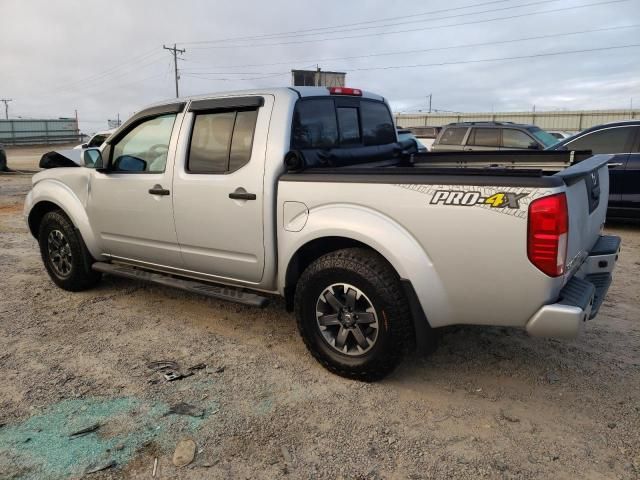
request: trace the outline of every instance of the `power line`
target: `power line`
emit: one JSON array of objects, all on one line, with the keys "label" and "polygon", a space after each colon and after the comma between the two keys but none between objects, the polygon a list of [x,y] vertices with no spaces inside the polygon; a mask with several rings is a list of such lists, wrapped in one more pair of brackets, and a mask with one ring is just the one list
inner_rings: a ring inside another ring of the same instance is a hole
[{"label": "power line", "polygon": [[[501,61],[535,58],[565,55],[620,49],[640,47],[640,44],[628,44],[626,45],[620,45],[587,49],[571,50],[516,56],[481,59],[472,60],[439,62],[424,64],[397,65],[356,68],[351,68],[349,72],[360,71],[385,70],[393,69],[444,66],[466,64],[481,63]],[[245,78],[213,79],[216,80],[252,80],[265,77],[257,77],[253,78]],[[278,72],[270,72],[267,76],[273,75],[273,76],[285,74]],[[198,74],[186,74],[185,75],[195,76]],[[219,71],[212,74],[221,74]],[[248,75],[251,72],[243,72]]]},{"label": "power line", "polygon": [[[379,19],[345,24],[341,24],[325,27],[319,27],[268,34],[264,34],[249,36],[224,38],[220,39],[182,42],[177,42],[184,45],[193,45],[213,43],[220,43],[232,41],[263,39],[271,39],[281,37],[297,36],[295,34],[303,33],[310,35],[314,32],[323,33],[322,31],[331,30],[339,28],[356,26],[402,19],[407,19],[407,14],[402,16],[388,17]],[[484,6],[491,4],[504,3],[511,0],[496,0],[459,7],[435,10],[419,13],[411,13],[411,17],[433,16],[435,14]],[[482,13],[484,12],[472,12],[464,15]],[[325,33],[335,33],[337,32],[323,32]],[[557,0],[548,0],[551,1],[559,1]]]},{"label": "power line", "polygon": [[276,43],[233,45],[215,45],[204,47],[192,47],[195,49],[211,49],[234,48],[265,47],[296,44],[301,44],[349,39],[398,34],[428,30],[434,30],[460,26],[473,25],[495,21],[508,20],[529,16],[546,14],[605,5],[626,2],[633,0],[609,0],[606,1],[547,10],[532,12],[500,17],[456,23],[452,23],[443,25],[428,26],[417,28],[393,31],[394,32],[379,32],[338,37],[310,39]]},{"label": "power line", "polygon": [[371,67],[351,69],[351,71],[361,71],[386,70],[400,68],[413,68],[439,66],[466,64],[503,61],[544,57],[565,55],[609,50],[640,47],[640,43],[638,44],[633,44],[604,47],[587,49],[563,51],[517,56],[482,59],[461,61],[449,62],[442,62],[426,64],[399,65],[393,66],[385,66]]},{"label": "power line", "polygon": [[[618,30],[628,28],[639,28],[640,24],[627,25],[607,27],[596,29],[535,36],[504,40],[456,45],[409,50],[378,53],[363,55],[314,59],[295,60],[280,62],[274,62],[258,64],[232,65],[222,66],[211,66],[211,68],[233,68],[258,67],[276,65],[285,65],[298,64],[304,62],[312,62],[313,64],[331,61],[335,61],[398,55],[422,53],[462,48],[470,48],[520,42],[524,41],[537,40],[567,36],[607,31]],[[212,74],[217,72],[191,72],[189,73]],[[183,69],[183,71],[190,71],[190,69]],[[218,72],[222,74],[225,72]]]},{"label": "power line", "polygon": [[177,49],[175,42],[173,47],[167,47],[163,44],[163,49],[171,51],[174,59],[174,64],[175,84],[175,88],[176,98],[179,98],[179,89],[178,82],[179,78],[177,62],[177,54],[179,53],[184,54],[186,50],[184,49]]}]

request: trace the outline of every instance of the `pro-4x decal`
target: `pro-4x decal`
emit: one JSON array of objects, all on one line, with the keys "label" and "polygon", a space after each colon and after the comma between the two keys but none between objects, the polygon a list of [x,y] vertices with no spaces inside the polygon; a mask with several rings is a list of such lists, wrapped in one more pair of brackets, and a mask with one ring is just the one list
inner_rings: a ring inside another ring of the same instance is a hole
[{"label": "pro-4x decal", "polygon": [[488,196],[484,196],[481,192],[475,191],[445,190],[436,190],[431,199],[430,204],[465,206],[485,205],[494,208],[501,208],[520,209],[519,201],[529,193],[501,192],[494,193]]},{"label": "pro-4x decal", "polygon": [[430,206],[466,206],[485,209],[489,211],[519,218],[526,219],[529,205],[535,199],[554,193],[554,190],[522,187],[498,186],[483,186],[416,184],[396,184],[397,187],[424,195],[426,199],[426,204]]}]

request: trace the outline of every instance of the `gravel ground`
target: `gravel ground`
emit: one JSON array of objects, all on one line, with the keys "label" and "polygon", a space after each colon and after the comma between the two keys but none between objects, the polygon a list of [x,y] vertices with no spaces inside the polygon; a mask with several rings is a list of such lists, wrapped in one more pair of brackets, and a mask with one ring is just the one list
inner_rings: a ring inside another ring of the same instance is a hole
[{"label": "gravel ground", "polygon": [[[613,285],[598,317],[578,340],[562,341],[529,338],[522,331],[500,328],[458,327],[442,330],[438,352],[428,357],[409,357],[395,373],[380,383],[366,384],[335,377],[319,366],[306,351],[297,334],[294,319],[279,300],[262,310],[216,301],[170,289],[108,277],[94,290],[74,294],[57,289],[45,274],[35,240],[28,233],[21,218],[22,202],[30,181],[29,176],[0,175],[0,241],[4,247],[0,262],[0,367],[4,375],[0,392],[0,478],[76,478],[91,470],[107,467],[90,478],[150,478],[157,457],[156,478],[410,478],[585,478],[589,479],[640,478],[640,291],[637,278],[640,271],[640,226],[612,225],[606,230],[623,237],[623,249]],[[178,469],[171,463],[175,445],[185,437],[197,443],[197,453],[192,464]],[[147,365],[150,361],[173,360],[188,377],[168,383]],[[98,424],[97,430],[73,438],[69,434]],[[202,363],[207,367],[188,371]]]}]

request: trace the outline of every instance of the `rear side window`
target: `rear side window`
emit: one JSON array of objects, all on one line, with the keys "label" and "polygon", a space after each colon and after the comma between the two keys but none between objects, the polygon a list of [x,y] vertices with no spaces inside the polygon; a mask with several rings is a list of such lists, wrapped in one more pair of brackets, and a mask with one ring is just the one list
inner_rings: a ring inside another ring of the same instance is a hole
[{"label": "rear side window", "polygon": [[381,102],[356,99],[335,99],[327,96],[327,98],[305,99],[297,102],[294,113],[292,137],[292,146],[299,149],[312,148],[323,149],[344,146],[357,146],[382,145],[396,142],[396,135],[392,117],[386,105]]},{"label": "rear side window", "polygon": [[237,170],[246,164],[250,160],[253,137],[257,116],[257,109],[248,111],[233,111],[196,114],[194,121],[187,165],[187,171],[191,173],[225,173]]},{"label": "rear side window", "polygon": [[632,127],[615,127],[601,130],[587,134],[567,144],[566,147],[571,150],[590,150],[595,154],[618,153],[626,153],[631,134],[634,132]]},{"label": "rear side window", "polygon": [[511,129],[503,129],[502,133],[503,137],[503,147],[507,148],[528,149],[532,144],[536,144],[535,140],[525,133],[519,130]]},{"label": "rear side window", "polygon": [[475,146],[496,147],[500,146],[499,145],[499,130],[494,128],[474,128],[467,144]]},{"label": "rear side window", "polygon": [[461,145],[465,135],[467,131],[467,128],[446,128],[443,133],[438,143],[445,145]]}]

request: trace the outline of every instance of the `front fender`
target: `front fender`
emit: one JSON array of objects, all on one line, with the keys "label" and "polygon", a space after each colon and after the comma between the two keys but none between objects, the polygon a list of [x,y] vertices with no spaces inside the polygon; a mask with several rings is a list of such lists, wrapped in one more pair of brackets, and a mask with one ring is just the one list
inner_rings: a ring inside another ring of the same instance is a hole
[{"label": "front fender", "polygon": [[302,229],[296,232],[284,230],[279,239],[279,287],[283,294],[286,280],[286,274],[289,263],[299,249],[311,241],[328,237],[342,237],[355,240],[369,246],[383,256],[394,268],[400,277],[410,281],[417,294],[421,306],[431,326],[435,327],[451,323],[451,313],[445,289],[428,254],[416,239],[402,226],[390,218],[372,209],[358,205],[340,204],[321,206],[308,211],[308,218]]},{"label": "front fender", "polygon": [[[56,179],[50,178],[46,178],[36,182],[31,190],[26,197],[23,214],[28,226],[29,226],[29,218],[33,212],[37,209],[39,204],[46,202],[54,204],[64,211],[69,218],[80,233],[85,244],[94,259],[99,260],[103,260],[101,253],[102,250],[97,237],[92,228],[85,210],[85,202],[66,184]],[[38,232],[33,232],[36,236]]]}]

